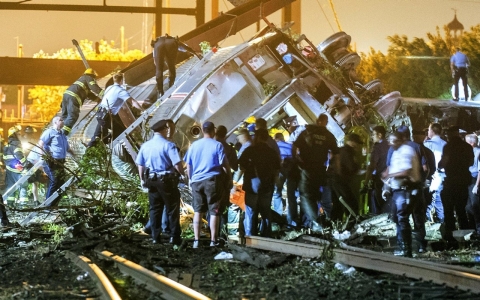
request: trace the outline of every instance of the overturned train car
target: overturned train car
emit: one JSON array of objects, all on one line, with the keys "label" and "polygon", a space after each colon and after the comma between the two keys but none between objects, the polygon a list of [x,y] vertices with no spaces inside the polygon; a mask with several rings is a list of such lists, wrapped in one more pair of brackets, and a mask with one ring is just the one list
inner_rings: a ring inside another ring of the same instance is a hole
[{"label": "overturned train car", "polygon": [[[391,93],[382,97],[382,84],[377,80],[364,84],[360,83],[356,77],[355,69],[360,61],[358,54],[349,51],[350,36],[343,32],[335,34],[316,47],[303,35],[296,39],[272,27],[270,32],[234,47],[223,48],[208,54],[201,60],[191,58],[178,66],[179,77],[173,88],[161,99],[156,103],[147,123],[152,124],[163,118],[172,118],[177,125],[176,141],[184,151],[189,144],[201,137],[201,124],[207,120],[226,126],[231,133],[237,128],[250,116],[266,119],[270,127],[282,127],[282,119],[295,115],[300,124],[313,123],[319,114],[326,112],[330,119],[327,127],[341,143],[345,134],[353,129],[367,140],[369,128],[380,123],[389,127],[403,124],[410,125],[408,117],[401,110],[402,99],[399,92]],[[155,87],[154,78],[130,89],[132,96],[138,98],[150,95]]]}]

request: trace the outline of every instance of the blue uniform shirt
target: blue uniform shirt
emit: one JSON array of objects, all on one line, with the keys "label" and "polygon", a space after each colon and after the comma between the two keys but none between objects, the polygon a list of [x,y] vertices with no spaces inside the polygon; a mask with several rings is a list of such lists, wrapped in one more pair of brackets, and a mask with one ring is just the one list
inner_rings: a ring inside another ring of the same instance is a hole
[{"label": "blue uniform shirt", "polygon": [[287,158],[292,158],[292,144],[288,143],[284,141],[277,141],[277,144],[280,151],[280,156],[282,160],[286,159]]},{"label": "blue uniform shirt", "polygon": [[44,150],[48,153],[55,159],[65,159],[67,151],[71,148],[68,143],[67,138],[61,131],[57,131],[56,129],[50,128],[43,132],[40,138],[44,144]]},{"label": "blue uniform shirt", "polygon": [[469,60],[467,56],[463,53],[459,51],[458,51],[451,57],[450,62],[454,64],[454,66],[458,67],[459,68],[466,68],[469,64]]},{"label": "blue uniform shirt", "polygon": [[181,160],[177,149],[175,143],[169,141],[164,138],[159,134],[154,134],[153,138],[142,145],[137,156],[136,160],[136,164],[150,169],[150,172],[155,172],[155,173],[167,171],[174,172],[174,166],[180,162]]},{"label": "blue uniform shirt", "polygon": [[106,89],[105,93],[100,104],[100,106],[111,110],[112,115],[117,115],[122,106],[123,106],[124,102],[130,98],[130,94],[121,86],[118,84],[114,84]]},{"label": "blue uniform shirt", "polygon": [[225,157],[223,145],[219,142],[210,138],[203,138],[193,143],[188,150],[184,158],[185,162],[190,165],[191,171],[191,182],[199,182],[208,179],[221,173],[222,164],[224,163]]}]

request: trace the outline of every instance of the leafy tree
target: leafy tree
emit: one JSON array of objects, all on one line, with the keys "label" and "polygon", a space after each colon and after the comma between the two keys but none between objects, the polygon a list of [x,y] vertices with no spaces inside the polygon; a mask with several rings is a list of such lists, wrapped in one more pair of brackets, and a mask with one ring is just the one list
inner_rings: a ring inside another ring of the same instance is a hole
[{"label": "leafy tree", "polygon": [[[29,108],[31,115],[44,121],[50,120],[59,110],[63,94],[67,86],[36,86],[28,90],[28,97],[33,100],[33,104]],[[85,40],[81,40],[79,44],[87,60],[120,61],[131,61],[142,58],[146,55],[139,50],[132,50],[125,53],[122,53],[120,49],[116,48],[113,41],[109,43],[103,40],[99,42],[98,53],[95,50],[95,44],[91,41]],[[70,48],[68,49],[62,49],[55,53],[50,55],[41,51],[33,55],[34,58],[53,59],[65,59],[80,60],[81,58],[76,48]]]},{"label": "leafy tree", "polygon": [[[406,36],[393,35],[388,37],[390,44],[386,54],[371,48],[369,54],[361,53],[362,61],[357,70],[359,77],[366,82],[379,78],[387,91],[400,91],[403,96],[410,97],[451,99],[450,91],[452,84],[449,59],[454,51],[456,43],[448,28],[444,27],[444,37],[440,32],[438,26],[435,33],[427,33],[427,41],[421,38],[415,38],[410,42]],[[473,92],[479,90],[478,81],[480,74],[480,55],[477,50],[480,46],[480,25],[478,25],[463,33],[460,43],[464,52],[469,56],[471,63],[469,84]]]}]

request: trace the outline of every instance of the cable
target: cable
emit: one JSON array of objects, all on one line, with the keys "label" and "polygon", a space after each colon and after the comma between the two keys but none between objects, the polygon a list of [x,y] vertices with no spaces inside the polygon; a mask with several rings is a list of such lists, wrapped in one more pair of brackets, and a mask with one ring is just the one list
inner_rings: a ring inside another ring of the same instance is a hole
[{"label": "cable", "polygon": [[330,5],[332,10],[333,11],[336,22],[339,29],[339,31],[343,31],[340,24],[336,11],[334,5],[333,0],[329,0]]},{"label": "cable", "polygon": [[[224,39],[224,40],[230,36],[230,33],[233,28],[233,24],[236,22],[234,20],[234,23],[232,23],[232,26],[229,31],[227,35]],[[241,32],[242,31],[237,32],[239,33],[243,41],[244,43],[245,41],[245,40]],[[223,0],[224,4],[227,9],[228,12],[228,9],[229,11],[228,6],[225,0]],[[226,15],[228,15],[227,13]],[[235,17],[237,17],[236,15]],[[223,41],[222,42],[223,44]]]},{"label": "cable", "polygon": [[320,0],[316,0],[326,19],[329,25],[332,30],[333,33],[335,33],[335,31],[328,18],[324,10],[319,1]]}]

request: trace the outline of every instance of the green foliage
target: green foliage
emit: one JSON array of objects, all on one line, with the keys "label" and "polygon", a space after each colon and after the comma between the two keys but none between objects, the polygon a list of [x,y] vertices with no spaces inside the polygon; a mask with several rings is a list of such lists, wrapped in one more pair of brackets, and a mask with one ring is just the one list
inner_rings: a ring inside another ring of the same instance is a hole
[{"label": "green foliage", "polygon": [[276,90],[277,89],[277,85],[273,83],[264,83],[263,85],[263,89],[266,96],[269,96],[273,94]]},{"label": "green foliage", "polygon": [[421,38],[415,38],[410,42],[406,36],[395,35],[388,37],[390,44],[386,55],[371,48],[369,54],[361,53],[362,60],[357,70],[359,76],[365,83],[374,79],[380,79],[387,91],[400,91],[405,97],[435,98],[446,99],[451,98],[450,90],[453,83],[451,76],[449,57],[453,54],[456,45],[461,44],[464,53],[468,55],[471,63],[469,84],[474,94],[479,90],[478,81],[480,77],[480,55],[477,50],[480,46],[480,25],[478,25],[463,33],[460,41],[456,41],[445,26],[443,37],[438,26],[435,33],[427,33],[427,41]]},{"label": "green foliage", "polygon": [[46,224],[44,225],[43,225],[42,229],[48,232],[53,232],[54,234],[52,237],[53,242],[56,244],[60,243],[64,236],[66,232],[66,227],[61,225],[55,224]]},{"label": "green foliage", "polygon": [[199,45],[201,49],[203,55],[204,55],[209,52],[211,51],[211,46],[209,42],[208,41],[204,41],[199,44]]},{"label": "green foliage", "polygon": [[88,149],[78,164],[76,173],[81,175],[78,187],[86,190],[92,193],[92,198],[99,202],[96,208],[96,213],[100,215],[112,209],[126,220],[131,220],[134,216],[139,217],[143,217],[147,215],[148,211],[148,194],[141,192],[139,188],[140,185],[139,178],[135,175],[130,178],[124,179],[114,172],[111,166],[111,149],[102,143],[97,143],[97,145]]}]

